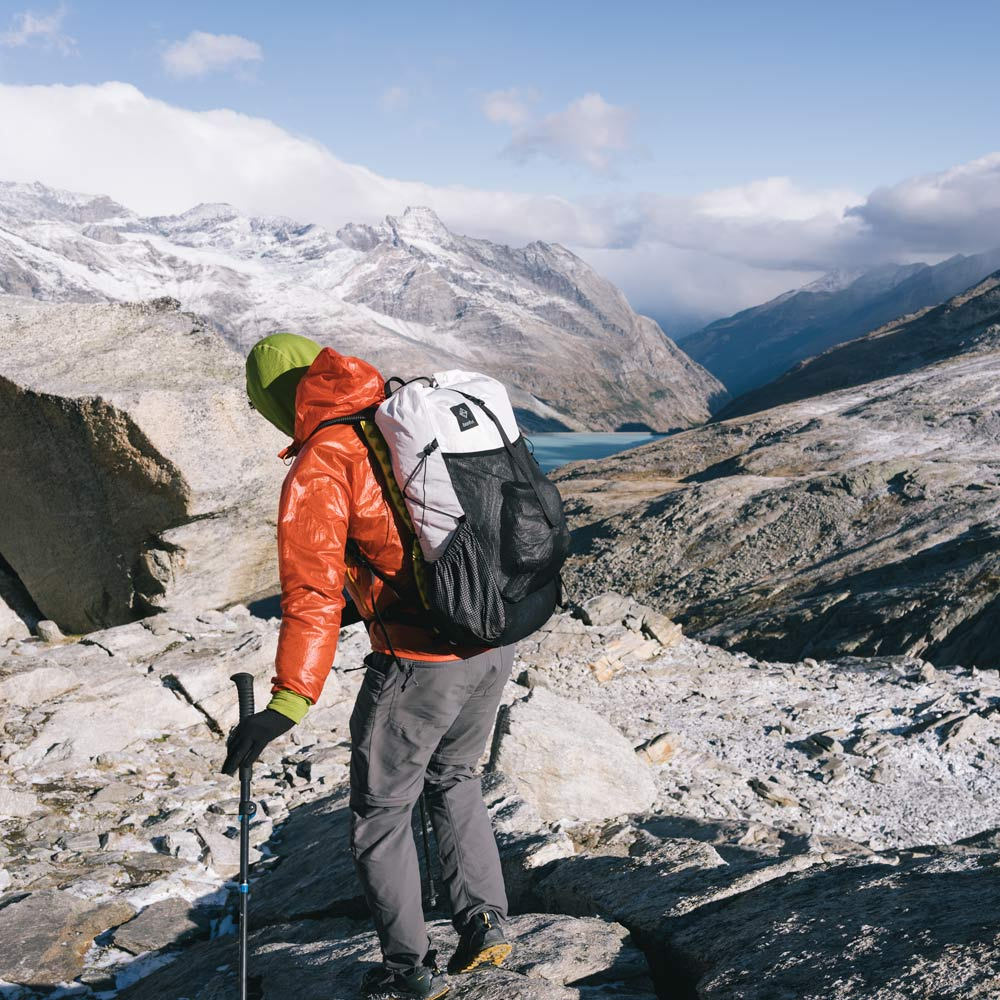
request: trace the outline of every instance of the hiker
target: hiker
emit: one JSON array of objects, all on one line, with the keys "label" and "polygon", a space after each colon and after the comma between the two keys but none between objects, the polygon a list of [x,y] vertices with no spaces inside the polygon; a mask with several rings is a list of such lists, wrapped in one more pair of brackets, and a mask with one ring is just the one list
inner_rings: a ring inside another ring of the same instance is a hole
[{"label": "hiker", "polygon": [[447,966],[450,973],[464,973],[487,964],[500,965],[512,949],[503,932],[507,903],[498,852],[475,769],[494,721],[513,658],[513,645],[453,644],[435,634],[419,601],[405,524],[387,497],[387,480],[355,424],[318,425],[377,405],[386,397],[383,377],[373,366],[292,334],[275,334],[255,344],[247,360],[247,388],[250,404],[293,442],[282,456],[294,457],[282,490],[277,524],[282,616],[271,699],[266,709],[239,723],[230,737],[225,773],[254,762],[268,743],[288,731],[318,699],[334,659],[346,589],[368,626],[372,649],[350,721],[352,748],[350,781],[351,849],[382,948],[383,964],[364,975],[362,997],[435,999],[448,991],[448,984],[430,948],[423,916],[418,858],[411,826],[412,809],[425,789],[445,888],[460,941]]}]

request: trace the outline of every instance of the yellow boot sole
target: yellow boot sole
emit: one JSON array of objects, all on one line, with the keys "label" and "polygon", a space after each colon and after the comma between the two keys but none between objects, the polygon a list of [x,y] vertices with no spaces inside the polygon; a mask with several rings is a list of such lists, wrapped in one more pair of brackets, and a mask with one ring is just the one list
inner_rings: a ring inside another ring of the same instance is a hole
[{"label": "yellow boot sole", "polygon": [[486,948],[475,956],[463,966],[449,971],[453,974],[459,974],[469,972],[484,965],[489,964],[500,967],[511,952],[513,947],[508,943],[503,943]]}]

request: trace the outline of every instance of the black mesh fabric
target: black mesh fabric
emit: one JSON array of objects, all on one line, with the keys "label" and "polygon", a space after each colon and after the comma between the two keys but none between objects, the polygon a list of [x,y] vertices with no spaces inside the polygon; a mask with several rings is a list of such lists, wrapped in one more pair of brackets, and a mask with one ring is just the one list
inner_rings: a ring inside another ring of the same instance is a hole
[{"label": "black mesh fabric", "polygon": [[503,588],[504,596],[515,602],[550,580],[558,572],[568,552],[570,536],[561,513],[561,499],[555,486],[542,478],[533,485],[521,482],[506,482],[502,486],[501,535],[504,542],[500,550],[501,567],[507,579]]},{"label": "black mesh fabric", "polygon": [[[519,455],[516,463],[504,449],[468,454],[447,454],[443,455],[456,495],[465,513],[465,518],[442,557],[428,566],[431,579],[440,573],[449,579],[438,587],[442,600],[456,601],[464,591],[466,608],[459,604],[441,605],[441,611],[468,620],[496,621],[492,593],[501,595],[507,629],[501,620],[500,628],[506,636],[516,621],[523,621],[525,628],[539,616],[541,598],[531,602],[531,614],[521,615],[514,605],[543,590],[551,612],[556,588],[547,586],[555,579],[569,549],[569,539],[558,491],[545,477],[520,438],[512,445]],[[477,572],[464,568],[459,575],[455,567],[471,557],[476,550],[484,565]],[[477,614],[471,614],[471,589],[479,587],[480,608]],[[498,639],[473,629],[473,634],[492,643]],[[535,486],[525,481],[526,471],[531,474]],[[456,555],[442,567],[454,547]],[[453,582],[460,574],[461,584]],[[516,641],[522,634],[505,641]]]},{"label": "black mesh fabric", "polygon": [[505,624],[504,607],[491,564],[487,561],[480,547],[473,524],[468,520],[462,520],[443,553],[430,567],[428,594],[432,612],[450,621],[473,636],[488,643],[494,642],[503,632]]}]

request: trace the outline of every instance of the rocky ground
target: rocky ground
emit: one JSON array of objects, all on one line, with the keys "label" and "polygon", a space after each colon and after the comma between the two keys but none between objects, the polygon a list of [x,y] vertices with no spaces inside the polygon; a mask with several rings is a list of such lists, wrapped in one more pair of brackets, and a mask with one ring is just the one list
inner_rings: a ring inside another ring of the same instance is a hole
[{"label": "rocky ground", "polygon": [[[705,1000],[984,998],[1000,994],[1000,963],[994,918],[1000,898],[1000,803],[993,792],[1000,777],[1000,684],[993,672],[933,666],[904,656],[778,664],[690,640],[661,613],[608,593],[553,621],[523,645],[485,761],[484,793],[493,815],[512,903],[515,952],[507,968],[455,981],[453,995],[473,998],[668,997]],[[0,648],[0,894],[0,995],[7,1000],[62,996],[207,1000],[233,996],[235,965],[236,782],[216,772],[237,705],[229,674],[246,669],[256,676],[258,701],[265,699],[278,626],[239,607],[203,615],[167,614],[84,636],[12,639]],[[252,945],[255,994],[272,1000],[350,997],[377,951],[346,846],[348,719],[367,639],[354,625],[346,630],[322,703],[284,740],[269,748],[254,773]],[[445,913],[434,911],[431,937],[446,957],[455,942]]]}]

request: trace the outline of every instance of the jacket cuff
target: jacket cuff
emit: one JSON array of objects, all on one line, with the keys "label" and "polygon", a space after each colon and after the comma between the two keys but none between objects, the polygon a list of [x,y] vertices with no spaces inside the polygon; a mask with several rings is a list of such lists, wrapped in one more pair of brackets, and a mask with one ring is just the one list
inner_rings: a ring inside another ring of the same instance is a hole
[{"label": "jacket cuff", "polygon": [[288,690],[281,690],[273,694],[267,708],[277,712],[297,724],[303,719],[312,703],[307,697]]}]

